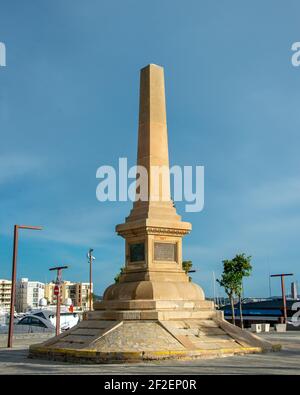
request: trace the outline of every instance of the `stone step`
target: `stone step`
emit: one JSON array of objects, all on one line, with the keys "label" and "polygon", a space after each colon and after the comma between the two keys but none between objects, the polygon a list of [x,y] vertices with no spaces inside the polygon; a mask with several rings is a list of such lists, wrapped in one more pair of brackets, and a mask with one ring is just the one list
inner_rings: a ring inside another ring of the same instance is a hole
[{"label": "stone step", "polygon": [[192,320],[182,321],[177,320],[173,320],[163,321],[166,325],[176,328],[180,328],[185,330],[189,330],[191,334],[192,333],[196,335],[199,333],[210,334],[219,334],[226,333],[212,320],[203,320],[196,319]]},{"label": "stone step", "polygon": [[90,345],[97,340],[114,328],[120,325],[122,323],[119,321],[108,321],[102,320],[96,321],[82,321],[75,327],[59,335],[59,337],[53,338],[45,344],[48,348],[50,346],[54,348],[58,347],[59,348],[82,348],[78,346],[86,346]]},{"label": "stone step", "polygon": [[116,321],[112,320],[83,320],[85,321],[81,321],[78,326],[80,328],[99,329],[104,329],[116,323]]},{"label": "stone step", "polygon": [[195,318],[210,319],[216,317],[216,312],[213,310],[208,311],[204,311],[200,310],[201,311],[186,310],[182,310],[184,311],[169,311],[159,312],[158,316],[159,320],[165,320],[180,319],[184,320],[185,319],[191,319]]},{"label": "stone step", "polygon": [[226,332],[225,332],[220,328],[210,327],[212,328],[207,327],[199,326],[199,334],[209,336],[216,336],[226,334]]},{"label": "stone step", "polygon": [[87,320],[119,320],[117,321],[126,320],[170,320],[175,319],[179,320],[190,319],[204,319],[208,320],[214,318],[218,316],[218,312],[214,310],[210,309],[205,310],[205,309],[198,310],[190,309],[184,309],[180,310],[110,310],[112,311],[104,310],[98,310],[91,312],[87,313]]},{"label": "stone step", "polygon": [[58,342],[75,343],[86,343],[91,341],[94,337],[94,335],[76,335],[70,334]]},{"label": "stone step", "polygon": [[51,347],[59,349],[76,349],[76,350],[85,348],[86,344],[84,343],[73,343],[61,341],[60,341],[51,346]]},{"label": "stone step", "polygon": [[132,319],[137,319],[137,320],[141,319],[141,312],[139,311],[120,311],[116,310],[114,311],[99,310],[88,313],[87,318],[89,321],[98,320],[104,320],[108,321]]},{"label": "stone step", "polygon": [[194,336],[187,334],[187,336],[191,341],[210,342],[235,342],[235,340],[231,338],[227,335],[225,334],[217,336]]},{"label": "stone step", "polygon": [[100,336],[104,331],[104,329],[100,330],[102,329],[86,328],[82,328],[78,327],[73,333],[75,335],[90,336],[94,336],[98,335]]},{"label": "stone step", "polygon": [[191,335],[192,336],[208,336],[213,337],[222,335],[226,335],[226,334],[222,329],[218,328],[209,328],[211,329],[205,328],[205,329],[200,327],[196,328],[187,328],[189,329],[184,328],[172,327],[174,331],[174,333]]},{"label": "stone step", "polygon": [[199,327],[200,326],[206,328],[217,328],[219,327],[217,323],[213,320],[212,319],[208,320],[202,319],[201,320],[197,319],[190,319],[192,320],[188,320],[188,322],[183,321],[185,325],[186,325],[191,328]]},{"label": "stone step", "polygon": [[150,300],[106,300],[99,302],[95,302],[94,306],[94,310],[151,310],[186,309],[199,309],[210,310],[214,309],[214,302],[205,300],[201,301],[195,300],[186,301],[182,301]]},{"label": "stone step", "polygon": [[197,349],[228,349],[237,350],[242,348],[241,346],[234,342],[229,341],[225,342],[216,342],[198,341],[194,341],[192,342]]},{"label": "stone step", "polygon": [[241,346],[221,328],[216,323],[211,320],[171,320],[167,321],[160,321],[161,325],[170,333],[187,349],[193,349],[197,348],[202,349],[234,349],[241,349]]}]

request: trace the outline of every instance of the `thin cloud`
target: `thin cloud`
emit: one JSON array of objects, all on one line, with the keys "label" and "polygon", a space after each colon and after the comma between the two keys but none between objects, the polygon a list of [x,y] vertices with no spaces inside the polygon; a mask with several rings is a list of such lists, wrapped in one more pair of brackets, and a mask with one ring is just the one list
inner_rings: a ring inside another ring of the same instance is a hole
[{"label": "thin cloud", "polygon": [[300,201],[300,178],[294,177],[287,178],[278,180],[266,183],[247,192],[247,196],[252,205],[262,209],[271,208],[278,208],[289,207],[295,204],[299,205]]},{"label": "thin cloud", "polygon": [[30,175],[37,174],[38,172],[44,164],[45,160],[41,158],[33,156],[28,156],[21,154],[6,154],[0,156],[0,184],[2,186],[8,182],[15,182],[16,178],[21,177],[25,175]]}]

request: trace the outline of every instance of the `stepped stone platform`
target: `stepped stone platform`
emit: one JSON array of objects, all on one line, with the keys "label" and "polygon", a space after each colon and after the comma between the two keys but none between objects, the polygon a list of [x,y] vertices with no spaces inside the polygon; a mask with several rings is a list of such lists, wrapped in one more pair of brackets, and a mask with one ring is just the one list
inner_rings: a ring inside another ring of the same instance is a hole
[{"label": "stepped stone platform", "polygon": [[[225,321],[221,312],[215,310],[212,301],[184,301],[180,302],[168,301],[131,300],[123,303],[122,310],[113,310],[113,303],[103,301],[95,306],[97,310],[87,313],[86,318],[75,327],[63,333],[59,336],[48,340],[42,344],[31,345],[29,357],[35,357],[82,363],[98,363],[131,362],[150,360],[205,358],[239,354],[254,353],[273,350],[275,346],[251,333],[234,326]],[[143,309],[126,310],[126,308],[142,306]]]}]

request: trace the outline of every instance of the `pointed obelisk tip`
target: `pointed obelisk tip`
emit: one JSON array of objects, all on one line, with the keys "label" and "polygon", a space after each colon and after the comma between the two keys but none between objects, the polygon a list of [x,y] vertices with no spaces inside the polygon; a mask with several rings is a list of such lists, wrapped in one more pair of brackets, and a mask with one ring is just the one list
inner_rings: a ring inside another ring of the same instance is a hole
[{"label": "pointed obelisk tip", "polygon": [[[164,76],[164,71],[163,67],[154,64],[150,64],[141,69],[140,75],[140,100],[139,123],[143,128],[143,138],[139,138],[139,142],[142,141],[144,145],[147,140],[146,136],[150,133],[151,136],[158,133],[154,131],[154,122],[159,123],[166,126],[166,110],[165,99]],[[161,133],[165,135],[167,145],[167,131],[161,131]],[[157,140],[162,142],[161,137],[157,136]],[[165,148],[167,152],[167,147],[165,147]],[[151,137],[151,139],[155,139]]]},{"label": "pointed obelisk tip", "polygon": [[143,70],[150,69],[156,69],[154,68],[162,69],[163,71],[163,66],[158,65],[153,63],[151,63],[147,65],[141,69],[141,73]]}]

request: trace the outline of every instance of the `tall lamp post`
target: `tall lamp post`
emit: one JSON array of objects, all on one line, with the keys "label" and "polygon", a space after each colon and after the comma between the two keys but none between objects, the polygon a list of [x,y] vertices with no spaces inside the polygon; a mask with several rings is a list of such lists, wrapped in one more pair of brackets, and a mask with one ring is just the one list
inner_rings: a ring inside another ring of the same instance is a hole
[{"label": "tall lamp post", "polygon": [[92,261],[95,260],[95,257],[92,255],[93,249],[89,249],[89,251],[87,255],[89,263],[89,280],[90,284],[89,293],[89,309],[91,312],[92,308]]},{"label": "tall lamp post", "polygon": [[14,239],[13,250],[12,273],[12,279],[11,292],[10,313],[8,339],[7,347],[10,348],[12,347],[13,334],[14,328],[14,310],[16,295],[16,281],[17,267],[18,245],[18,237],[19,229],[42,230],[42,227],[37,226],[15,225],[14,228]]},{"label": "tall lamp post", "polygon": [[286,274],[282,273],[280,274],[269,275],[271,276],[269,277],[280,277],[281,279],[282,298],[283,302],[283,306],[284,322],[286,325],[287,321],[287,309],[286,300],[285,287],[284,278],[287,276],[293,276],[293,274],[291,273]]},{"label": "tall lamp post", "polygon": [[54,267],[49,269],[51,271],[57,270],[57,276],[55,288],[54,290],[57,297],[57,302],[56,321],[56,335],[57,337],[60,333],[60,316],[61,296],[61,292],[62,274],[62,270],[68,268],[68,266],[62,266],[58,267]]}]

